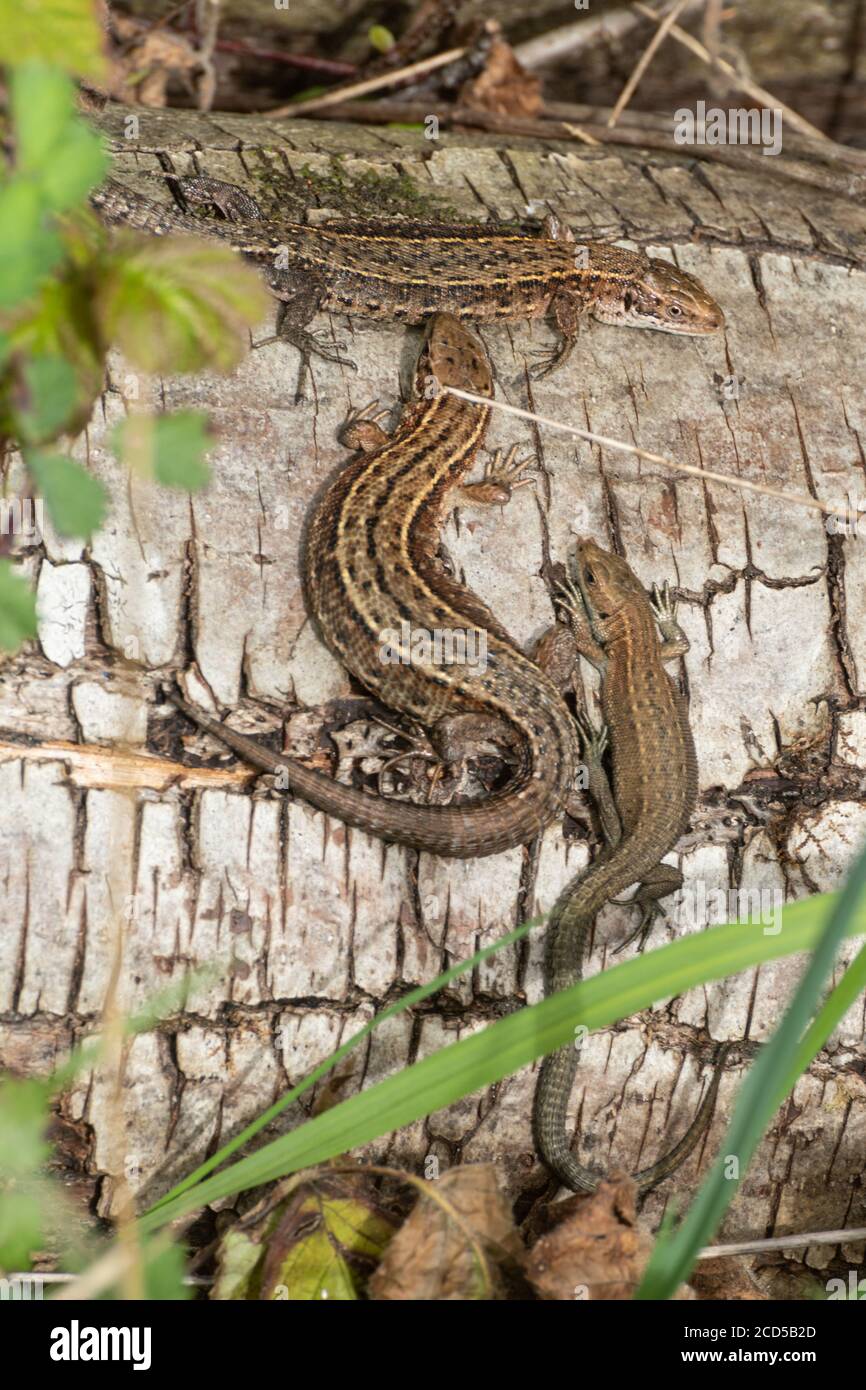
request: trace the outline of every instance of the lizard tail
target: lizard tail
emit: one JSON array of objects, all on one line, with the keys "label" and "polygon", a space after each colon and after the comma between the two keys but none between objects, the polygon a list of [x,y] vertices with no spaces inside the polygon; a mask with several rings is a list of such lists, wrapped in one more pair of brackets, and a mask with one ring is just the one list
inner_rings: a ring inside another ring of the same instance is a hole
[{"label": "lizard tail", "polygon": [[[600,908],[623,888],[620,854],[614,851],[601,857],[581,880],[566,886],[552,909],[546,939],[545,992],[548,996],[581,981],[589,927]],[[574,1192],[595,1192],[602,1176],[578,1161],[571,1150],[567,1127],[567,1109],[578,1065],[581,1037],[576,1036],[575,1042],[543,1058],[536,1090],[533,1117],[535,1142],[542,1159],[563,1184]],[[697,1145],[710,1123],[730,1044],[723,1045],[719,1051],[711,1084],[690,1126],[680,1140],[655,1163],[633,1175],[640,1194],[644,1194],[675,1171]],[[637,875],[630,871],[630,883]]]},{"label": "lizard tail", "polygon": [[[402,801],[391,801],[343,784],[285,755],[280,755],[190,705],[170,688],[163,694],[192,722],[227,745],[254,767],[282,778],[282,788],[289,788],[318,809],[364,831],[389,841],[448,857],[471,858],[491,855],[525,842],[540,833],[559,810],[558,787],[537,776],[525,776],[522,784],[479,805],[455,806],[424,806]],[[568,733],[567,712],[563,706],[563,730]]]}]

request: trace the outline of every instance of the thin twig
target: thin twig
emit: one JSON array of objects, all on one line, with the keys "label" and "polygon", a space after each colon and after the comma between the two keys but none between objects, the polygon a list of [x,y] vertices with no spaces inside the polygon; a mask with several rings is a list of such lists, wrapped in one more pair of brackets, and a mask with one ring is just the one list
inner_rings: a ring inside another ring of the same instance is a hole
[{"label": "thin twig", "polygon": [[708,1247],[704,1248],[697,1257],[700,1260],[744,1254],[761,1253],[776,1250],[794,1249],[813,1245],[840,1244],[851,1243],[866,1239],[866,1226],[861,1228],[841,1229],[801,1234]]},{"label": "thin twig", "polygon": [[370,78],[350,86],[342,86],[337,90],[301,103],[293,103],[262,113],[269,119],[309,114],[337,103],[341,103],[372,91],[396,85],[419,74],[433,71],[455,61],[465,55],[468,50],[465,46],[450,50],[399,69]]},{"label": "thin twig", "polygon": [[[637,25],[637,18],[630,8],[622,8],[597,17],[587,17],[547,32],[515,46],[514,55],[524,68],[534,68],[554,61],[566,55],[572,56],[588,47],[597,45],[606,40],[621,40]],[[687,0],[688,11],[697,11],[703,4],[705,0]]]},{"label": "thin twig", "polygon": [[246,58],[270,61],[291,67],[337,77],[349,77],[357,73],[357,65],[341,61],[325,59],[264,48],[229,39],[219,39],[216,44],[217,51],[235,54]]},{"label": "thin twig", "polygon": [[718,482],[738,489],[750,491],[834,516],[846,516],[846,508],[842,505],[833,505],[801,493],[791,492],[731,475],[672,460],[623,441],[582,429],[552,418],[500,401],[444,385],[442,390],[467,401],[499,409],[511,414],[552,428],[609,449],[627,453],[672,470]]},{"label": "thin twig", "polygon": [[[822,142],[828,139],[826,135],[768,91],[741,74],[722,57],[714,57],[695,37],[674,24],[669,31],[672,37],[686,47],[708,65],[724,73],[736,86],[763,106],[779,109],[791,126],[804,134]],[[634,8],[658,25],[663,22],[658,14],[640,0],[634,0]]]},{"label": "thin twig", "polygon": [[581,127],[576,126],[572,124],[563,122],[563,128],[584,144],[595,146],[600,146],[602,142]]},{"label": "thin twig", "polygon": [[614,127],[620,115],[628,104],[655,53],[686,5],[687,0],[679,0],[664,18],[653,35],[647,47],[639,59],[623,88],[608,119],[608,127]]}]

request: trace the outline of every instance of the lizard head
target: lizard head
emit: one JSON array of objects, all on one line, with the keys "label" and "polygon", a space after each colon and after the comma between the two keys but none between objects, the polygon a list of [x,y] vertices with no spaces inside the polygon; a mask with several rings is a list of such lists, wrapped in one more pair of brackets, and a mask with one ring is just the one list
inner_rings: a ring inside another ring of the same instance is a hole
[{"label": "lizard head", "polygon": [[644,587],[633,573],[624,559],[600,547],[591,539],[576,541],[572,566],[574,579],[579,589],[590,621],[611,618],[627,605],[639,601],[646,606],[647,596]]},{"label": "lizard head", "polygon": [[644,268],[629,284],[620,286],[616,301],[609,304],[601,303],[593,308],[594,316],[604,321],[684,335],[705,335],[721,329],[725,322],[723,311],[697,278],[665,261],[649,257]]},{"label": "lizard head", "polygon": [[428,378],[433,377],[442,386],[454,387],[481,395],[493,396],[492,370],[486,350],[480,338],[452,314],[441,312],[434,315],[430,321],[416,371],[416,391],[421,396],[429,396]]}]

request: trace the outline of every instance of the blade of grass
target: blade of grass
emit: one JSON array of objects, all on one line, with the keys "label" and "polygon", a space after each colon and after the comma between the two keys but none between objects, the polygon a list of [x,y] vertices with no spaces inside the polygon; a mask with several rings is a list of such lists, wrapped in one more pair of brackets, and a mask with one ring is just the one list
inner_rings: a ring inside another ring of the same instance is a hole
[{"label": "blade of grass", "polygon": [[[227,1196],[339,1155],[421,1118],[516,1071],[541,1056],[572,1040],[576,1022],[590,1028],[604,1027],[659,1000],[757,964],[815,947],[832,904],[832,896],[822,895],[785,907],[781,934],[769,936],[752,924],[714,927],[617,966],[529,1008],[525,1008],[405,1069],[316,1117],[141,1218],[142,1229],[147,1232],[210,1201]],[[848,921],[848,935],[866,932],[866,907]]]},{"label": "blade of grass", "polygon": [[[862,917],[862,897],[866,882],[866,849],[859,855],[818,939],[810,963],[776,1031],[758,1055],[743,1081],[721,1150],[682,1222],[673,1231],[664,1231],[657,1240],[636,1297],[643,1299],[668,1299],[688,1276],[701,1248],[708,1244],[739,1184],[774,1112],[801,1070],[794,1071],[793,1055],[798,1064],[805,1052],[807,1028],[811,1034],[810,1046],[817,1036],[818,1017],[825,1025],[833,1013],[826,1003],[817,1018],[813,1019],[825,980],[830,973],[841,941],[850,933],[851,924]],[[737,1178],[727,1176],[732,1157],[737,1160]],[[850,996],[851,981],[840,998]]]},{"label": "blade of grass", "polygon": [[200,1181],[258,1133],[297,1099],[312,1087],[377,1028],[390,1018],[406,1010],[445,987],[453,980],[475,968],[493,954],[519,941],[546,919],[541,916],[529,921],[495,942],[481,949],[471,957],[453,966],[427,984],[413,989],[379,1013],[324,1060],[302,1081],[269,1107],[243,1130],[162,1197],[152,1206],[155,1210],[176,1198]]}]

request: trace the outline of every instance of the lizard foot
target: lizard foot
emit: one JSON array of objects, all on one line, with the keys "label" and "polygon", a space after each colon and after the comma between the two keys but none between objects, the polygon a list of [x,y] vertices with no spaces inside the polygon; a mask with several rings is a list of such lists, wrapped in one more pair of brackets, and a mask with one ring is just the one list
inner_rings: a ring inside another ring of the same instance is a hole
[{"label": "lizard foot", "polygon": [[654,584],[651,591],[650,604],[654,615],[660,627],[676,623],[677,601],[671,597],[669,581],[665,580],[661,588]]},{"label": "lizard foot", "polygon": [[553,597],[555,604],[564,609],[569,616],[574,618],[581,622],[585,622],[586,613],[582,594],[571,578],[567,575],[562,575],[555,580]]},{"label": "lizard foot", "polygon": [[[656,902],[645,903],[638,924],[612,952],[613,955],[619,954],[627,948],[634,940],[639,939],[638,952],[642,952],[657,917],[665,915]],[[626,900],[610,899],[614,903],[618,905],[632,906],[639,900],[639,894],[634,898]]]},{"label": "lizard foot", "polygon": [[379,426],[378,421],[389,414],[388,409],[374,410],[378,403],[378,398],[364,406],[351,408],[345,420],[338,430],[338,438],[348,448],[366,453],[372,453],[388,441],[389,435]]},{"label": "lizard foot", "polygon": [[608,745],[608,730],[606,724],[597,730],[584,712],[578,711],[574,716],[576,724],[581,736],[584,756],[587,764],[600,767],[604,752]]},{"label": "lizard foot", "polygon": [[482,480],[476,483],[463,484],[460,490],[469,501],[486,504],[507,503],[517,488],[534,484],[535,478],[524,476],[527,470],[538,470],[538,455],[532,454],[524,459],[517,459],[518,446],[513,444],[503,461],[503,451],[499,449],[486,461]]},{"label": "lizard foot", "polygon": [[357,370],[357,364],[352,360],[340,354],[347,346],[344,341],[332,341],[319,334],[313,334],[306,330],[295,327],[279,328],[277,332],[254,344],[254,348],[259,348],[277,341],[288,342],[297,348],[306,362],[313,356],[317,356],[325,360]]},{"label": "lizard foot", "polygon": [[530,376],[537,381],[551,374],[566,362],[572,351],[576,340],[572,338],[567,338],[553,347],[533,349],[527,355],[535,362],[530,369]]}]

